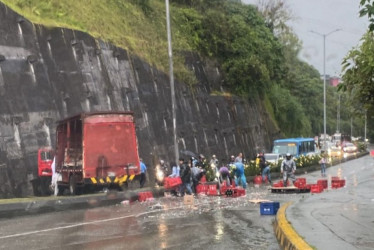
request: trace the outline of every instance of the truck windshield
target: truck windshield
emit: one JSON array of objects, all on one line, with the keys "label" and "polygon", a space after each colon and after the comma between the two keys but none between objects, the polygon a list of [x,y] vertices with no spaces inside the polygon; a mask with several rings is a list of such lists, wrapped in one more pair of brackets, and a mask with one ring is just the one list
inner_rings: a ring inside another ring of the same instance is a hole
[{"label": "truck windshield", "polygon": [[41,160],[45,161],[52,160],[53,160],[53,152],[51,151],[42,151],[41,154]]}]

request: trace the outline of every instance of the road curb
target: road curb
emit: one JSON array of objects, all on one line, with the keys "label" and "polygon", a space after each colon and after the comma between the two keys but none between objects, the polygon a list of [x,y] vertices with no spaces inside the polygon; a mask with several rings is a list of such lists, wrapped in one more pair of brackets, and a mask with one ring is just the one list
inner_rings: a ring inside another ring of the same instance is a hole
[{"label": "road curb", "polygon": [[282,249],[286,249],[303,250],[313,249],[308,243],[304,241],[300,235],[294,230],[292,226],[288,221],[286,217],[286,208],[292,204],[292,202],[289,202],[285,204],[278,210],[274,224],[274,229],[276,237]]},{"label": "road curb", "polygon": [[144,192],[152,192],[153,197],[156,198],[160,197],[164,195],[164,189],[153,189],[145,188],[143,189],[133,190],[122,192],[107,192],[107,193],[77,196],[65,196],[57,197],[51,196],[47,198],[25,199],[25,201],[17,202],[0,203],[0,219],[12,218],[20,216],[42,214],[52,212],[79,209],[85,209],[104,206],[119,204],[121,201],[126,200],[133,202],[138,200],[139,193]]}]

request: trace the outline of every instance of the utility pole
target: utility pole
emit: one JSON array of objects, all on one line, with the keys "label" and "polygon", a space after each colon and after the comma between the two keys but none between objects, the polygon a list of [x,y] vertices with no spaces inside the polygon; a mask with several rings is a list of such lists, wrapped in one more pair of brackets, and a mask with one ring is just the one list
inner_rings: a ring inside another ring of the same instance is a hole
[{"label": "utility pole", "polygon": [[338,95],[338,99],[337,114],[337,133],[339,133],[340,129],[340,97],[341,97],[339,93]]},{"label": "utility pole", "polygon": [[169,65],[170,83],[171,93],[172,109],[173,129],[173,139],[174,147],[175,159],[175,163],[178,164],[179,157],[179,153],[177,139],[176,115],[176,102],[174,85],[173,64],[172,49],[171,36],[170,19],[169,0],[165,0],[166,8],[167,31],[168,45]]},{"label": "utility pole", "polygon": [[350,126],[351,124],[351,131],[350,135],[352,139],[353,133],[353,120],[351,116]]},{"label": "utility pole", "polygon": [[364,135],[364,142],[366,146],[367,129],[367,110],[365,110],[365,120]]}]

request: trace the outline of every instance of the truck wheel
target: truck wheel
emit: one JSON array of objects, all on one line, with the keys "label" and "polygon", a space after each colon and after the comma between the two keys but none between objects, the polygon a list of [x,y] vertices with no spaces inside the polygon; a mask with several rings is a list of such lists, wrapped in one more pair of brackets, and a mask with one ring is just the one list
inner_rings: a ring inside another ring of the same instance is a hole
[{"label": "truck wheel", "polygon": [[40,185],[40,181],[37,179],[35,179],[31,181],[32,186],[33,190],[34,197],[35,196],[41,196]]},{"label": "truck wheel", "polygon": [[57,194],[58,196],[62,196],[64,193],[65,189],[66,188],[62,186],[58,186],[58,193]]},{"label": "truck wheel", "polygon": [[69,179],[69,187],[70,195],[75,195],[77,194],[76,181],[74,175],[71,175]]}]

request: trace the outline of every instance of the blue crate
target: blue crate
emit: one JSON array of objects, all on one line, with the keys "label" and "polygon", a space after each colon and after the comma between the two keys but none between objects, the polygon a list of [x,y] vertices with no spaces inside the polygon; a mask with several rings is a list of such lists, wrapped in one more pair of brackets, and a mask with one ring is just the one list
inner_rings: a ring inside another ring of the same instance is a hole
[{"label": "blue crate", "polygon": [[260,203],[260,211],[261,215],[275,215],[277,212],[280,206],[279,202],[264,202]]}]

